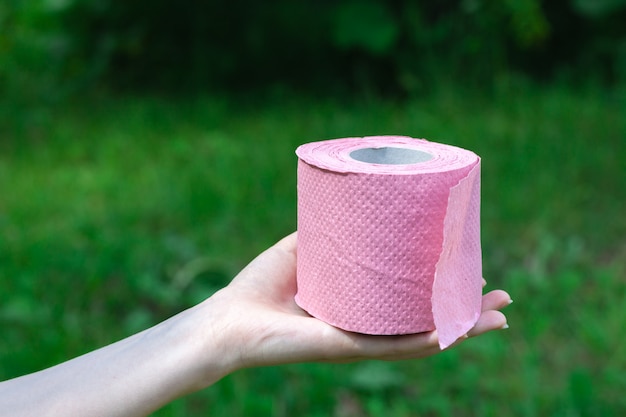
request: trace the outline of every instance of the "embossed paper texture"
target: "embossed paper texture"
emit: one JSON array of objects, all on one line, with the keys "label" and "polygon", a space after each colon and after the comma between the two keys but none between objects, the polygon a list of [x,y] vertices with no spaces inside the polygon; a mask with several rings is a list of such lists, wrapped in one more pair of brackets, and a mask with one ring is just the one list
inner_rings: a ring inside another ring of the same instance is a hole
[{"label": "embossed paper texture", "polygon": [[[376,335],[395,335],[437,330],[440,346],[446,348],[473,327],[480,313],[482,285],[482,268],[480,238],[480,159],[472,152],[455,147],[406,137],[380,136],[360,138],[349,138],[305,144],[298,148],[298,220],[297,303],[310,314],[344,330]],[[394,159],[388,164],[383,158],[373,163],[354,159],[355,151],[371,148],[375,155],[391,147],[419,157],[406,163]]]}]

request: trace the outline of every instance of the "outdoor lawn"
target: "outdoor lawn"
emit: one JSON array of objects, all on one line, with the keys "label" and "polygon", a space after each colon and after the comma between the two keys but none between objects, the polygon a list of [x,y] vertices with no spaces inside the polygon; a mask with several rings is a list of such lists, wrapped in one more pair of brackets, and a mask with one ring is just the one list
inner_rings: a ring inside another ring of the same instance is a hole
[{"label": "outdoor lawn", "polygon": [[571,87],[513,82],[488,92],[450,87],[407,99],[314,96],[286,92],[262,98],[212,95],[177,97],[155,94],[85,95],[13,121],[0,141],[0,380],[39,370],[110,343],[152,325],[204,299],[223,286],[258,253],[296,228],[296,147],[307,141],[395,133],[469,148],[482,157],[482,240],[486,289],[504,288],[515,302],[505,310],[511,328],[468,341],[457,348],[422,361],[304,364],[238,371],[203,392],[178,400],[153,415],[158,416],[423,416],[568,417],[626,415],[626,147],[626,95],[623,90],[600,87]]}]

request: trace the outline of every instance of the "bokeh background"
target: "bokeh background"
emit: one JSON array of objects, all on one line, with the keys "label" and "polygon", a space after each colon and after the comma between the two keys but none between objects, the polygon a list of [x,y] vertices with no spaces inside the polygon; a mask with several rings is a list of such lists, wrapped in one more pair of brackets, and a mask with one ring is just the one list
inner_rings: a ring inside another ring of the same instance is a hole
[{"label": "bokeh background", "polygon": [[471,149],[483,157],[482,236],[487,289],[506,288],[515,301],[507,310],[510,329],[465,342],[463,346],[426,360],[394,363],[368,362],[347,365],[305,364],[238,371],[209,389],[177,401],[157,412],[156,416],[511,416],[626,416],[626,0],[454,0],[423,2],[407,0],[198,1],[144,0],[3,0],[0,4],[0,380],[32,372],[112,342],[154,324],[203,299],[227,283],[253,256],[296,227],[295,147],[304,142],[348,136],[398,134],[425,138]]}]

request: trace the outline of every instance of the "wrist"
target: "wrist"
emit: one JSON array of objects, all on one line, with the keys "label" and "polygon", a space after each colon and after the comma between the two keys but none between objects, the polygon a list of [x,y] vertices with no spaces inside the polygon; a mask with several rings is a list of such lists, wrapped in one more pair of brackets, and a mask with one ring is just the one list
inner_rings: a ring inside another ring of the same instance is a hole
[{"label": "wrist", "polygon": [[174,343],[180,351],[181,366],[185,369],[186,394],[206,388],[239,368],[238,360],[235,350],[230,343],[229,331],[228,327],[223,325],[226,313],[221,306],[216,293],[214,296],[195,306],[178,314],[161,324],[170,328],[168,337],[175,339]]}]

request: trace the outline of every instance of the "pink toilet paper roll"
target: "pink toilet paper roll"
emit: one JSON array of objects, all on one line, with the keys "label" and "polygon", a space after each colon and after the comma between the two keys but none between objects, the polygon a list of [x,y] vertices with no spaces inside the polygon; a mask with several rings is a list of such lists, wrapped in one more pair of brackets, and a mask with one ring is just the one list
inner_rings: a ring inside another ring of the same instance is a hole
[{"label": "pink toilet paper roll", "polygon": [[441,348],[447,347],[473,327],[481,313],[482,265],[480,238],[480,158],[472,152],[456,147],[400,136],[375,136],[360,138],[347,138],[305,144],[298,148],[298,193],[297,304],[310,314],[341,329],[368,334],[387,335],[415,333],[437,329]]}]

